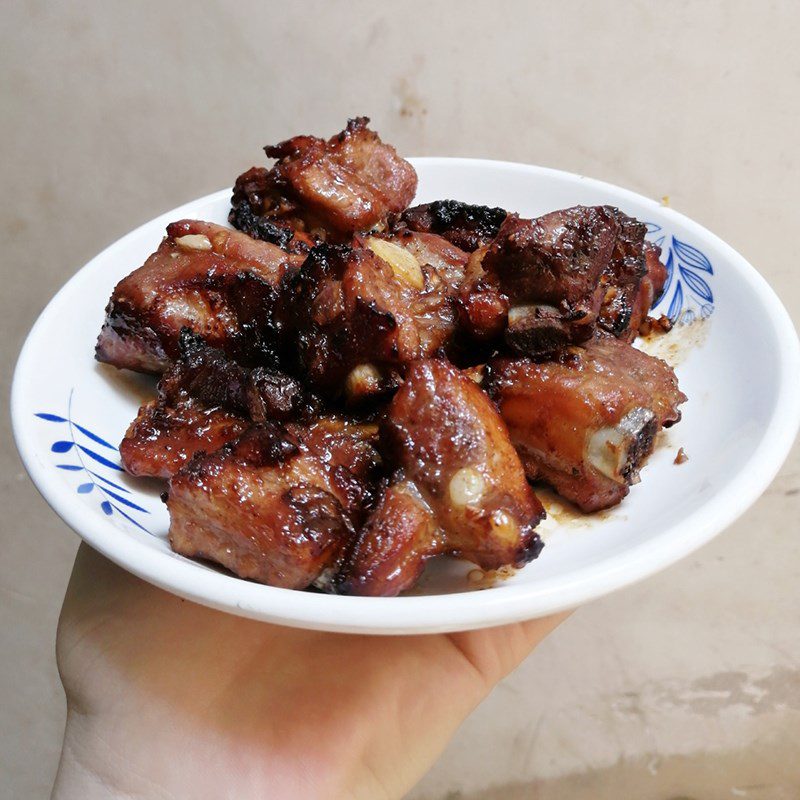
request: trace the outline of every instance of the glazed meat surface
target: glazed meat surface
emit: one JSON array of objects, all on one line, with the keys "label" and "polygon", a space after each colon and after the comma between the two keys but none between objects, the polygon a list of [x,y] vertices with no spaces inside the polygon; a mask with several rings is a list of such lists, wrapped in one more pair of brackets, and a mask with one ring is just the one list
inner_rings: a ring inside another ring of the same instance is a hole
[{"label": "glazed meat surface", "polygon": [[508,346],[519,354],[546,359],[570,344],[584,342],[593,336],[597,327],[628,342],[633,341],[655,298],[660,294],[666,275],[657,247],[645,241],[646,226],[612,207],[577,207],[551,213],[532,221],[509,215],[492,243],[475,252],[469,261],[459,303],[461,325],[475,341],[490,341],[503,335]]},{"label": "glazed meat surface", "polygon": [[381,394],[397,387],[403,366],[412,360],[431,355],[445,342],[454,325],[455,315],[446,286],[436,270],[417,261],[413,254],[391,241],[368,237],[355,248],[343,245],[323,245],[315,248],[289,286],[287,304],[289,311],[287,325],[295,331],[300,372],[312,388],[331,399],[343,395],[352,401]]},{"label": "glazed meat surface", "polygon": [[168,478],[185,466],[195,454],[201,451],[213,452],[241,435],[250,425],[248,420],[239,415],[218,407],[209,408],[196,400],[186,398],[174,403],[167,403],[160,398],[144,404],[126,432],[119,449],[121,462],[126,471],[131,475],[161,478]]},{"label": "glazed meat surface", "polygon": [[435,234],[404,230],[393,234],[384,234],[377,237],[372,237],[371,241],[380,238],[394,243],[411,254],[420,266],[435,272],[443,284],[448,295],[456,296],[465,278],[468,255],[465,251],[454,245],[445,238]]},{"label": "glazed meat surface", "polygon": [[274,336],[273,313],[280,281],[287,272],[299,267],[302,257],[289,255],[277,247],[212,223],[186,220],[168,225],[167,235],[157,250],[143,265],[117,284],[106,309],[106,318],[96,346],[96,359],[118,367],[159,374],[179,353],[180,330],[187,327],[213,345],[246,362],[267,363],[274,361]]},{"label": "glazed meat surface", "polygon": [[619,223],[619,230],[610,262],[601,280],[605,288],[605,293],[598,322],[600,328],[627,342],[632,342],[636,337],[656,298],[660,296],[667,276],[666,267],[660,262],[660,248],[645,239],[646,225],[613,208],[609,208]]},{"label": "glazed meat surface", "polygon": [[631,484],[637,482],[640,467],[653,448],[655,435],[661,427],[668,427],[680,419],[679,405],[686,400],[671,369],[665,362],[648,355],[613,337],[601,336],[580,347],[572,347],[561,359],[540,363],[502,358],[491,363],[487,383],[531,480],[541,479],[585,511],[594,511],[616,505],[627,495]]},{"label": "glazed meat surface", "polygon": [[228,359],[221,350],[209,347],[201,338],[184,328],[180,337],[181,355],[162,376],[158,386],[158,398],[143,405],[120,445],[121,460],[125,470],[134,475],[167,478],[179,470],[199,451],[212,452],[241,435],[254,422],[312,419],[317,409],[316,402],[297,381],[282,373],[261,367],[250,369]]},{"label": "glazed meat surface", "polygon": [[538,556],[543,544],[536,530],[545,513],[529,482],[543,481],[587,513],[612,506],[627,496],[661,429],[678,421],[684,397],[670,366],[631,347],[637,335],[669,330],[672,321],[647,317],[668,279],[658,247],[646,241],[646,225],[610,206],[574,206],[528,220],[500,208],[442,200],[409,208],[418,186],[415,170],[360,117],[330,139],[299,135],[264,149],[273,166],[251,168],[235,181],[229,219],[235,230],[193,219],[172,223],[156,252],[114,288],[95,350],[98,361],[160,376],[156,398],[142,405],[119,447],[122,464],[130,474],[168,480],[169,541],[174,552],[215,562],[238,576],[279,587],[371,596],[394,596],[413,587],[431,557],[462,557],[484,570],[522,566]]},{"label": "glazed meat surface", "polygon": [[394,223],[394,227],[398,230],[406,229],[419,232],[436,234],[446,239],[463,251],[470,253],[490,243],[497,235],[507,215],[506,211],[500,208],[469,204],[453,200],[439,200],[431,203],[415,206],[404,211]]},{"label": "glazed meat surface", "polygon": [[515,215],[509,215],[483,258],[481,267],[510,303],[505,338],[508,346],[522,354],[540,357],[568,344],[587,340],[593,333],[604,294],[600,278],[610,261],[620,224],[606,207],[578,207],[549,213],[534,220],[524,220]]},{"label": "glazed meat surface", "polygon": [[501,418],[484,392],[469,378],[443,359],[417,361],[409,367],[405,382],[391,401],[381,434],[386,460],[397,467],[393,482],[359,536],[339,579],[340,591],[353,594],[394,595],[414,584],[427,558],[442,552],[463,557],[488,570],[505,565],[521,566],[537,556],[543,546],[535,530],[545,513],[527,482],[524,471]]},{"label": "glazed meat surface", "polygon": [[369,479],[379,460],[373,445],[375,426],[356,425],[333,419],[322,419],[310,426],[266,424],[252,426],[242,437],[211,454],[199,454],[170,480],[167,504],[170,514],[169,538],[173,550],[184,555],[215,561],[240,576],[280,587],[301,589],[326,580],[326,573],[335,569],[343,549],[362,519],[362,510],[369,497]]},{"label": "glazed meat surface", "polygon": [[[645,264],[645,274],[640,282],[633,306],[628,330],[625,335],[620,337],[632,342],[637,333],[642,333],[644,327],[647,323],[649,312],[654,304],[658,301],[664,288],[667,276],[666,266],[660,261],[661,252],[659,247],[649,241],[645,241],[643,248]],[[671,329],[672,323],[665,315],[658,320],[661,331],[667,331]]]},{"label": "glazed meat surface", "polygon": [[440,349],[452,350],[452,341],[457,329],[457,298],[464,281],[468,255],[442,237],[432,234],[403,231],[393,235],[386,234],[368,237],[362,242],[391,266],[401,284],[410,285],[412,291],[407,293],[410,313],[416,324],[420,340],[419,358],[432,355]]},{"label": "glazed meat surface", "polygon": [[248,368],[232,360],[220,349],[211,347],[200,337],[185,328],[180,335],[181,356],[164,374],[159,383],[159,394],[168,402],[174,403],[191,396],[208,407],[220,406],[245,416],[256,422],[310,419],[318,410],[319,401],[304,388],[299,381],[280,371],[262,367]]},{"label": "glazed meat surface", "polygon": [[[297,136],[265,149],[268,156],[278,160],[270,171],[255,168],[239,177],[234,190],[231,222],[246,231],[259,233],[258,220],[265,218],[280,231],[288,224],[291,228],[334,241],[347,241],[353,233],[370,230],[385,223],[388,215],[404,211],[416,193],[417,177],[413,167],[398,155],[393,147],[382,142],[377,134],[368,128],[368,118],[360,117],[349,121],[345,130],[326,141],[312,136]],[[266,229],[264,238],[275,242],[274,234]]]},{"label": "glazed meat surface", "polygon": [[609,208],[609,213],[613,215],[618,224],[618,230],[610,260],[601,278],[605,291],[598,321],[600,327],[615,336],[631,342],[637,334],[639,320],[634,319],[634,309],[639,298],[639,289],[643,279],[647,273],[644,254],[645,225],[614,208]]}]

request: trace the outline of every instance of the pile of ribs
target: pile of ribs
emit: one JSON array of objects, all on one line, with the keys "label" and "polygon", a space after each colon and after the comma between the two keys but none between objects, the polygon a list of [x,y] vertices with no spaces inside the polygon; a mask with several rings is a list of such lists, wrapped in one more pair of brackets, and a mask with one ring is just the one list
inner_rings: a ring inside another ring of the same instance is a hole
[{"label": "pile of ribs", "polygon": [[215,562],[241,577],[280,587],[359,595],[395,596],[415,585],[428,558],[443,554],[467,559],[483,570],[524,566],[542,551],[537,526],[546,515],[531,483],[543,482],[586,513],[616,505],[628,494],[661,429],[677,422],[685,398],[669,365],[631,346],[640,330],[670,326],[647,315],[666,282],[658,248],[645,240],[646,226],[611,206],[572,207],[529,220],[504,210],[446,200],[410,207],[418,185],[416,171],[358,117],[330,140],[301,135],[265,149],[272,168],[254,167],[236,179],[228,227],[193,219],[172,222],[156,252],[114,288],[96,348],[96,359],[116,367],[159,375],[157,397],[143,405],[119,446],[123,465],[131,475],[165,478],[171,547],[178,553]]}]

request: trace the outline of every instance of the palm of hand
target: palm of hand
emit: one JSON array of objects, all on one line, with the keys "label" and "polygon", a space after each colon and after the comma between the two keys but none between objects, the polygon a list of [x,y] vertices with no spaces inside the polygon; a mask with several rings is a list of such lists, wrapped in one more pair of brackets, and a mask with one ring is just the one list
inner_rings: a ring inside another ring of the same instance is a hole
[{"label": "palm of hand", "polygon": [[220,613],[178,598],[127,574],[83,544],[78,555],[59,624],[58,663],[68,700],[68,726],[54,797],[70,797],[69,786],[79,780],[91,783],[106,790],[97,797],[128,793],[136,797],[249,798],[399,798],[424,774],[465,716],[560,620],[551,618],[467,633],[403,637],[376,637],[322,633],[274,626]]}]

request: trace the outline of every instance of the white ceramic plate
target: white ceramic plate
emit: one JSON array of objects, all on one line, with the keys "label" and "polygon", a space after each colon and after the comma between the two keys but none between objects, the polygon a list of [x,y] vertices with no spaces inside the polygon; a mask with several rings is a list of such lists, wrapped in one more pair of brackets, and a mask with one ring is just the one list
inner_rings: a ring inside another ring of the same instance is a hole
[{"label": "white ceramic plate", "polygon": [[[626,190],[575,175],[526,165],[467,159],[427,158],[413,160],[420,177],[417,203],[447,197],[508,208],[528,217],[577,204],[612,204],[650,224],[650,238],[661,243],[671,279],[656,310],[676,318],[676,328],[656,343],[657,353],[673,363],[688,398],[681,423],[665,434],[628,498],[616,510],[583,518],[552,502],[542,532],[547,544],[541,556],[516,574],[487,587],[466,563],[444,559],[433,562],[412,594],[396,598],[343,597],[273,588],[250,582],[172,553],[167,542],[168,517],[156,482],[130,478],[119,470],[116,446],[143,399],[153,393],[154,381],[96,363],[92,353],[106,303],[116,282],[139,265],[157,246],[168,222],[187,217],[225,223],[229,206],[229,190],[194,201],[147,223],[110,246],[75,275],[47,306],[29,335],[18,362],[12,393],[12,416],[18,447],[34,483],[58,514],[93,547],[138,576],[191,600],[252,618],[323,630],[389,634],[451,631],[490,626],[538,616],[574,606],[641,579],[687,555],[729,525],[761,495],[783,463],[797,431],[800,414],[800,347],[790,319],[774,293],[751,265],[717,237],[680,214]],[[673,463],[678,447],[686,450],[690,461],[678,466]]]}]

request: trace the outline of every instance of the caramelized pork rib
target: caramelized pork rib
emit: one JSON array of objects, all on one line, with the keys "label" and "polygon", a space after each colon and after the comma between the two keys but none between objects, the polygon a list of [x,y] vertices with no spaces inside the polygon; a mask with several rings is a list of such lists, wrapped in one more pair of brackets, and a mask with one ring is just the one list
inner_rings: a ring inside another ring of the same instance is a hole
[{"label": "caramelized pork rib", "polygon": [[481,267],[509,304],[505,340],[514,350],[525,355],[540,356],[551,353],[568,344],[587,340],[593,333],[604,294],[600,278],[610,261],[620,224],[606,207],[578,207],[549,213],[534,220],[524,220],[515,215],[509,215],[483,257]]},{"label": "caramelized pork rib", "polygon": [[313,416],[319,407],[319,402],[305,390],[297,380],[280,371],[262,367],[248,368],[232,360],[220,349],[211,347],[198,336],[185,328],[180,335],[181,356],[164,374],[159,383],[159,393],[166,402],[177,402],[187,396],[197,399],[207,407],[221,406],[243,415],[256,422],[272,421],[305,420]]},{"label": "caramelized pork rib", "polygon": [[329,397],[336,397],[343,392],[350,402],[391,390],[397,386],[399,371],[406,362],[432,354],[442,345],[454,327],[455,316],[444,282],[435,270],[419,263],[409,251],[386,239],[369,237],[360,242],[364,247],[351,248],[343,245],[322,245],[314,249],[288,288],[288,317],[297,335],[300,370],[313,388]]},{"label": "caramelized pork rib", "polygon": [[96,345],[96,358],[117,367],[160,374],[179,353],[179,332],[186,326],[211,344],[248,363],[270,363],[274,349],[273,311],[279,283],[286,272],[298,268],[303,258],[289,255],[273,245],[256,241],[241,233],[207,222],[186,220],[168,225],[167,235],[157,250],[143,265],[117,284],[106,309],[106,319]]},{"label": "caramelized pork rib", "polygon": [[[661,251],[659,246],[649,241],[645,241],[643,247],[646,270],[646,277],[652,285],[653,302],[657,301],[660,297],[667,279],[667,267],[660,261]],[[649,306],[645,311],[649,311]]]},{"label": "caramelized pork rib", "polygon": [[274,244],[289,253],[306,254],[316,242],[310,235],[292,225],[291,219],[263,216],[263,210],[270,197],[276,193],[270,172],[264,167],[254,167],[238,177],[234,186],[228,221],[237,229],[253,238]]},{"label": "caramelized pork rib", "polygon": [[305,392],[297,381],[282,373],[261,368],[249,369],[227,358],[222,351],[208,346],[198,337],[185,328],[180,337],[181,355],[162,376],[158,388],[158,399],[144,404],[120,445],[121,463],[130,474],[166,478],[178,471],[199,451],[212,452],[241,435],[252,422],[277,421],[312,418],[318,407],[316,401]]},{"label": "caramelized pork rib", "polygon": [[583,347],[573,347],[558,360],[541,363],[524,360],[499,359],[490,364],[487,388],[496,401],[530,479],[541,479],[585,511],[594,511],[618,504],[628,493],[630,484],[637,482],[640,467],[653,448],[655,435],[661,427],[668,427],[680,419],[679,405],[686,400],[671,369],[665,362],[652,357],[613,337],[603,336],[592,340]]},{"label": "caramelized pork rib", "polygon": [[345,561],[345,567],[333,580],[337,591],[344,594],[379,596],[395,596],[414,586],[423,570],[425,562],[431,557],[446,551],[444,536],[435,516],[413,482],[406,480],[399,480],[384,491],[375,509],[353,543],[353,549]]},{"label": "caramelized pork rib", "polygon": [[172,550],[187,556],[204,558],[221,564],[239,576],[275,586],[299,589],[305,588],[336,566],[343,548],[361,521],[362,509],[369,496],[369,479],[379,459],[372,445],[375,429],[327,419],[309,427],[271,424],[253,426],[242,437],[210,455],[200,454],[170,480],[167,504],[171,520],[169,534]]},{"label": "caramelized pork rib", "polygon": [[551,213],[534,220],[523,220],[509,214],[493,243],[474,252],[467,267],[467,277],[460,298],[460,321],[473,339],[492,340],[504,333],[507,342],[516,352],[533,357],[547,356],[570,344],[588,340],[597,326],[623,340],[632,342],[663,280],[657,249],[645,242],[646,226],[612,207],[577,207]]},{"label": "caramelized pork rib", "polygon": [[279,159],[270,171],[253,168],[237,180],[233,198],[232,223],[246,230],[258,230],[258,220],[264,218],[280,228],[286,225],[324,239],[345,242],[354,232],[367,231],[384,224],[389,214],[401,212],[412,200],[416,190],[417,176],[412,166],[398,155],[393,147],[382,142],[377,134],[368,128],[368,117],[349,120],[345,130],[326,141],[312,136],[297,136],[265,149],[267,156]]},{"label": "caramelized pork rib", "polygon": [[161,398],[144,404],[129,427],[120,445],[120,456],[123,467],[130,475],[163,478],[168,478],[185,466],[198,451],[213,452],[241,435],[251,423],[239,415],[218,407],[209,408],[189,397],[172,404],[166,404]]},{"label": "caramelized pork rib", "polygon": [[647,226],[623,214],[617,209],[611,209],[620,223],[620,230],[616,240],[614,252],[602,280],[606,290],[598,322],[600,328],[625,341],[632,342],[636,337],[654,302],[661,294],[667,275],[666,267],[660,260],[660,247],[644,239]]},{"label": "caramelized pork rib", "polygon": [[414,232],[406,230],[391,234],[382,234],[377,237],[372,237],[367,241],[372,241],[376,238],[384,239],[394,243],[411,254],[420,266],[427,267],[438,275],[442,282],[448,295],[455,296],[463,284],[468,258],[468,254],[442,237],[435,234]]},{"label": "caramelized pork rib", "polygon": [[488,570],[505,565],[521,566],[538,555],[543,545],[534,529],[544,516],[543,508],[532,492],[504,424],[488,397],[471,379],[444,360],[423,360],[410,364],[405,381],[390,404],[382,432],[385,456],[400,469],[400,476],[388,490],[359,537],[339,578],[340,591],[356,594],[396,594],[414,584],[427,558],[444,552],[465,558]]},{"label": "caramelized pork rib", "polygon": [[412,290],[408,295],[409,309],[419,331],[422,357],[430,356],[441,348],[448,348],[457,326],[456,300],[464,280],[468,255],[444,239],[433,234],[404,231],[394,235],[386,234],[368,237],[361,242],[390,265],[399,281],[409,286]]},{"label": "caramelized pork rib", "polygon": [[463,251],[470,253],[490,243],[498,233],[507,215],[506,211],[500,208],[469,204],[453,200],[439,200],[431,203],[415,206],[404,211],[394,223],[394,228],[399,231],[406,229],[419,232],[436,234],[446,239]]}]

